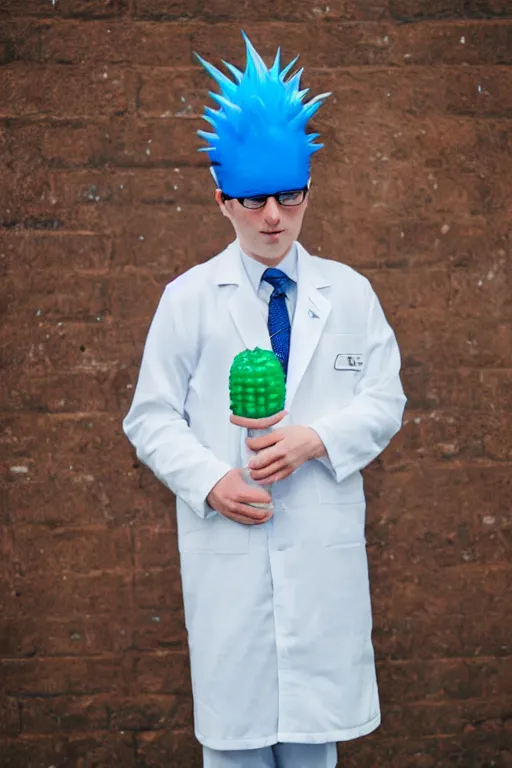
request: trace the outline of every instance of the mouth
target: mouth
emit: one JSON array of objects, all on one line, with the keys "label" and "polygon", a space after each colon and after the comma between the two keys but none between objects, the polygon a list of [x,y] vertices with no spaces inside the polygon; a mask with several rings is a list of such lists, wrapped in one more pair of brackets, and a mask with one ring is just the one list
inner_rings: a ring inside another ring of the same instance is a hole
[{"label": "mouth", "polygon": [[267,235],[276,235],[280,234],[285,231],[283,230],[274,230],[270,231],[261,231],[262,234]]}]

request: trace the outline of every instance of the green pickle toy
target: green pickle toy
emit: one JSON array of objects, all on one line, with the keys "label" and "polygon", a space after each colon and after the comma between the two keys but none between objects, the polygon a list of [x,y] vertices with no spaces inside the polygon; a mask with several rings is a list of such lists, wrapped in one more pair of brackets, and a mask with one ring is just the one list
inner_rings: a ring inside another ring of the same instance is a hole
[{"label": "green pickle toy", "polygon": [[236,355],[232,363],[229,376],[230,398],[230,404],[232,412],[235,416],[254,419],[272,416],[284,408],[286,391],[284,371],[280,362],[274,352],[257,347],[253,350],[246,350]]},{"label": "green pickle toy", "polygon": [[[259,484],[251,478],[247,465],[255,454],[246,446],[245,437],[257,437],[268,433],[285,415],[284,408],[286,391],[284,371],[280,362],[274,352],[257,347],[252,350],[246,350],[235,356],[231,366],[229,378],[230,402],[232,413],[230,419],[232,423],[242,428],[241,437],[242,470],[245,481],[253,486]],[[271,510],[273,503],[250,503],[250,506]],[[259,486],[264,488],[271,495],[271,486]]]}]

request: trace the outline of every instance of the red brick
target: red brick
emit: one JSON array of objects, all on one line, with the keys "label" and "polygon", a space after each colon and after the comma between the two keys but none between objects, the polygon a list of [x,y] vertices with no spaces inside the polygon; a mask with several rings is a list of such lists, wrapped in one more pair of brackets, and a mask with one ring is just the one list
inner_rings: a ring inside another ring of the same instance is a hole
[{"label": "red brick", "polygon": [[[375,116],[372,99],[349,119],[338,113],[336,94],[319,113],[316,123],[326,145],[323,152],[314,159],[315,182],[321,171],[323,183],[316,184],[316,196],[328,203],[330,188],[342,187],[345,176],[353,166],[373,169],[382,176],[387,165],[393,161],[405,161],[416,169],[419,179],[431,182],[431,193],[439,196],[440,190],[434,190],[434,184],[447,175],[460,176],[470,183],[474,176],[486,187],[485,179],[490,175],[499,177],[502,170],[510,164],[510,131],[507,120],[461,116],[437,115],[435,120],[425,121],[424,116],[406,111],[394,111],[391,106]],[[448,225],[447,231],[453,230],[454,225],[484,225],[484,219],[467,222],[463,217],[457,222],[457,209],[444,211],[445,217],[450,213],[450,218],[440,222]],[[464,201],[465,190],[452,190],[453,201],[457,192]],[[337,163],[334,168],[327,162],[334,159]],[[356,71],[361,78],[365,73]],[[482,213],[478,208],[473,215]]]},{"label": "red brick", "polygon": [[90,18],[105,18],[114,17],[124,13],[128,6],[127,0],[56,0],[54,5],[51,1],[49,6],[45,0],[3,0],[0,4],[0,11],[8,10],[9,14],[14,17],[28,17],[32,16],[39,17],[72,17],[85,19]]},{"label": "red brick", "polygon": [[497,320],[507,320],[512,316],[512,269],[504,251],[502,256],[489,260],[483,260],[479,268],[470,270],[455,270],[451,276],[451,309],[459,318],[480,317],[481,313],[477,308],[483,304],[488,317]]},{"label": "red brick", "polygon": [[206,166],[207,162],[197,151],[201,143],[195,132],[200,126],[192,121],[178,118],[174,120],[163,107],[165,99],[156,106],[155,117],[161,119],[142,120],[138,118],[131,119],[124,124],[124,145],[119,142],[118,146],[113,148],[111,155],[107,154],[106,159],[112,160],[115,165],[133,167],[155,167],[160,166],[173,168],[181,163]]},{"label": "red brick", "polygon": [[426,5],[419,0],[391,0],[390,9],[392,17],[400,21],[421,21],[425,19],[456,19],[500,17],[506,18],[512,16],[508,2],[504,0],[471,0],[465,3],[461,0],[448,4],[439,0],[435,0]]},{"label": "red brick", "polygon": [[[215,210],[213,180],[209,186],[205,181],[206,169],[201,168],[177,167],[175,168],[157,168],[132,170],[88,169],[54,171],[50,176],[53,194],[60,207],[67,208],[74,205],[104,203],[117,206],[137,205],[141,203],[159,206],[163,205],[172,206],[183,204],[195,206],[206,206],[211,210]],[[70,236],[63,233],[58,235],[63,239]],[[86,243],[86,236],[81,236]],[[107,257],[103,263],[108,264]]]},{"label": "red brick", "polygon": [[406,739],[387,738],[382,730],[361,741],[345,742],[339,746],[344,768],[360,768],[366,766],[373,768],[434,768],[479,768],[484,765],[493,765],[508,768],[509,762],[508,757],[510,753],[506,737],[498,738],[483,738],[480,733],[447,737],[443,735],[430,736],[423,739],[410,738]]},{"label": "red brick", "polygon": [[412,67],[364,68],[352,70],[310,70],[306,82],[313,92],[331,90],[334,96],[328,102],[329,106],[322,111],[321,121],[325,121],[338,103],[342,105],[342,114],[347,119],[354,111],[359,115],[368,111],[371,115],[376,108],[383,113],[398,111],[415,114],[436,113],[444,115],[509,118],[512,113],[509,78],[510,74],[506,67],[500,68],[498,79],[496,67],[472,67],[470,71],[460,67]]},{"label": "red brick", "polygon": [[[161,605],[152,609],[139,609],[134,618],[134,630],[133,647],[138,650],[145,651],[150,651],[168,648],[172,646],[184,650],[187,646],[187,638],[182,607],[176,596],[170,608],[163,608]],[[162,580],[160,588],[165,589],[167,584]]]},{"label": "red brick", "polygon": [[133,171],[119,171],[83,169],[74,171],[56,171],[51,174],[52,193],[60,207],[66,208],[70,206],[88,204],[93,206],[97,203],[106,203],[118,205],[125,205],[133,201],[132,186],[134,175]]},{"label": "red brick", "polygon": [[50,698],[30,698],[23,701],[22,706],[23,730],[24,734],[34,733],[38,734],[70,731],[74,732],[108,730],[109,716],[104,696],[94,695],[83,696],[57,696]]},{"label": "red brick", "polygon": [[509,657],[490,661],[472,660],[439,660],[416,662],[394,662],[379,666],[380,687],[389,703],[398,704],[425,699],[432,701],[445,700],[459,700],[505,696],[512,671],[512,663]]},{"label": "red brick", "polygon": [[[491,513],[478,507],[472,508],[461,493],[460,506],[444,504],[442,516],[432,516],[432,510],[441,505],[442,496],[434,495],[433,501],[411,512],[406,508],[390,509],[387,516],[376,516],[372,507],[369,512],[370,520],[367,531],[368,544],[383,561],[407,562],[412,566],[430,567],[434,569],[473,563],[485,566],[506,565],[509,559],[508,552],[511,542],[512,516],[507,509],[500,509],[495,502]],[[385,508],[392,498],[382,494],[377,507]],[[508,482],[495,491],[506,494]]]},{"label": "red brick", "polygon": [[[337,11],[333,9],[322,17],[318,8],[315,19],[288,27],[279,22],[254,20],[244,24],[245,30],[265,60],[273,60],[277,48],[281,47],[284,61],[300,53],[302,64],[328,67],[381,64],[452,62],[489,63],[508,63],[507,28],[504,24],[480,26],[483,39],[471,39],[471,32],[467,30],[468,46],[459,44],[458,28],[451,25],[431,24],[419,35],[414,28],[396,26],[380,21],[357,25],[340,23],[331,25],[322,23],[322,19]],[[73,22],[19,28],[18,24],[9,25],[9,37],[18,57],[24,60],[40,60],[45,63],[79,63],[83,64],[126,63],[147,66],[182,67],[197,64],[194,52],[214,61],[220,58],[243,65],[245,54],[242,38],[232,23],[220,22],[213,26],[195,18],[185,25],[180,21],[161,23],[92,22],[88,24],[86,39],[81,31],[81,24]],[[27,30],[33,37],[30,45],[26,43]],[[223,49],[219,51],[218,39],[223,40]]]},{"label": "red brick", "polygon": [[[495,245],[495,241],[490,233],[485,231],[483,222],[460,223],[453,224],[444,236],[442,219],[410,220],[392,216],[390,210],[394,205],[391,199],[380,211],[375,210],[371,219],[365,217],[359,218],[363,198],[362,194],[357,211],[352,207],[353,203],[347,203],[357,217],[339,222],[329,213],[328,196],[323,194],[323,205],[317,187],[322,187],[322,180],[315,172],[315,186],[304,223],[302,240],[308,249],[314,254],[344,262],[360,271],[390,267],[396,268],[401,267],[444,266],[458,259],[467,263],[476,259],[478,253]],[[348,202],[349,192],[346,188],[344,201]],[[323,224],[319,229],[318,222],[321,218]]]},{"label": "red brick", "polygon": [[[133,209],[131,218],[126,224],[124,231],[117,236],[114,243],[113,263],[116,268],[127,264],[142,268],[157,270],[162,277],[158,281],[139,272],[128,272],[116,279],[112,286],[113,305],[112,310],[115,317],[126,317],[127,299],[119,307],[119,298],[136,293],[141,303],[139,307],[129,302],[131,319],[137,313],[147,318],[149,310],[153,314],[157,301],[167,282],[196,264],[206,260],[220,252],[235,236],[229,223],[212,204],[208,209],[202,210],[180,201],[179,205],[168,208],[153,206],[151,216],[142,208]],[[175,237],[177,231],[181,233],[178,241]]]},{"label": "red brick", "polygon": [[422,410],[444,408],[475,409],[493,412],[497,405],[504,412],[512,410],[512,370],[489,369],[480,371],[470,368],[455,368],[451,370],[440,370],[432,366],[418,365],[413,362],[410,369],[406,365],[403,373],[408,399],[408,408]]},{"label": "red brick", "polygon": [[[512,25],[501,22],[493,22],[487,19],[484,23],[476,24],[472,22],[458,24],[427,21],[419,25],[411,24],[401,26],[397,32],[403,60],[408,64],[421,64],[427,66],[437,63],[474,65],[485,64],[510,64],[512,53]],[[469,14],[464,14],[467,19]]]},{"label": "red brick", "polygon": [[61,122],[41,128],[42,153],[44,158],[51,166],[68,167],[103,164],[110,154],[116,151],[116,147],[119,141],[120,125],[119,120],[111,122],[104,121],[92,122]]},{"label": "red brick", "polygon": [[[382,550],[370,554],[374,603],[379,606],[379,612],[387,613],[390,618],[398,614],[403,617],[408,614],[412,622],[418,620],[421,626],[426,616],[432,621],[441,621],[444,617],[457,616],[464,616],[470,621],[477,622],[484,613],[494,616],[502,612],[503,602],[512,582],[512,574],[506,566],[484,566],[469,564],[454,566],[449,569],[437,569],[433,572],[428,567],[422,568],[421,564],[416,563],[414,569],[406,574],[394,551],[386,552]],[[460,648],[464,652],[464,639],[461,637]],[[419,645],[422,640],[417,637],[415,642]]]},{"label": "red brick", "polygon": [[16,555],[20,574],[38,574],[42,577],[50,559],[55,573],[89,573],[95,571],[104,571],[106,567],[114,571],[130,568],[132,556],[130,531],[126,528],[110,528],[102,527],[46,530],[37,524],[19,528],[16,538]]},{"label": "red brick", "polygon": [[143,732],[136,735],[137,753],[143,761],[144,766],[148,768],[159,768],[163,765],[176,766],[183,768],[199,768],[202,764],[202,751],[190,728],[180,730],[170,731]]},{"label": "red brick", "polygon": [[498,520],[506,521],[508,506],[512,484],[512,478],[509,467],[505,464],[485,465],[470,463],[454,465],[437,462],[414,462],[414,466],[382,471],[378,479],[378,488],[374,490],[371,496],[372,513],[376,519],[388,519],[395,520],[404,514],[422,517],[428,514],[432,526],[436,526],[439,517],[450,511],[453,516],[458,510],[461,519],[474,514],[482,520],[488,516],[494,516]]},{"label": "red brick", "polygon": [[[48,525],[76,525],[109,523],[115,525],[129,525],[139,521],[143,524],[164,522],[168,525],[174,524],[174,496],[153,476],[141,481],[139,477],[141,470],[133,471],[131,462],[126,468],[111,468],[110,473],[105,471],[101,476],[69,471],[63,479],[58,474],[46,480],[31,481],[26,483],[12,483],[5,489],[9,513],[18,524],[29,523],[40,523]],[[144,469],[144,475],[148,475],[150,470]]]},{"label": "red brick", "polygon": [[[18,577],[16,585],[17,590],[16,605],[18,609],[28,614],[34,612],[63,617],[73,617],[85,613],[104,614],[125,611],[132,605],[132,583],[131,574],[102,573],[91,575],[81,575],[52,574],[52,578],[41,583],[40,575],[35,576]],[[9,612],[14,613],[14,606]]]},{"label": "red brick", "polygon": [[10,361],[12,367],[21,370],[30,368],[32,375],[41,376],[48,373],[111,374],[125,368],[131,370],[138,367],[147,329],[140,325],[121,324],[117,321],[108,318],[103,322],[81,324],[73,321],[56,323],[51,321],[46,322],[45,316],[42,312],[36,314],[37,325],[20,328],[15,340],[7,333],[2,334],[6,359]]},{"label": "red brick", "polygon": [[[52,413],[72,413],[78,411],[94,412],[107,411],[116,405],[116,396],[112,393],[109,378],[105,374],[97,373],[93,376],[82,373],[78,374],[58,375],[46,374],[40,379],[31,375],[29,371],[21,373],[14,368],[6,381],[7,389],[5,401],[0,400],[0,406],[3,410],[18,409],[26,411],[40,411]],[[69,393],[67,397],[62,396],[65,392]]]},{"label": "red brick", "polygon": [[[32,206],[39,204],[41,200],[48,199],[49,195],[49,184],[46,171],[41,156],[41,132],[39,126],[22,124],[13,124],[8,122],[0,134],[0,147],[5,160],[2,171],[2,178],[3,182],[0,194],[0,202],[2,206],[1,220],[2,225],[10,227],[20,223],[27,215]],[[26,166],[30,167],[30,173],[26,172]]]},{"label": "red brick", "polygon": [[13,52],[12,47],[9,42],[5,41],[0,41],[0,65],[4,66],[5,65],[12,61],[13,57]]},{"label": "red brick", "polygon": [[429,308],[430,311],[444,312],[448,306],[450,285],[449,274],[445,269],[437,269],[395,270],[365,270],[365,274],[370,280],[386,312],[391,314],[400,309],[412,310]]},{"label": "red brick", "polygon": [[145,528],[138,527],[135,532],[135,561],[136,567],[143,569],[157,567],[165,567],[176,563],[176,533],[175,529],[167,529],[159,527]]},{"label": "red brick", "polygon": [[138,692],[156,694],[190,694],[190,679],[188,655],[181,651],[172,650],[141,654],[135,658],[134,676],[132,682]]},{"label": "red brick", "polygon": [[510,367],[509,349],[512,342],[512,330],[509,323],[496,321],[494,318],[476,317],[459,318],[453,313],[448,324],[445,315],[438,315],[426,309],[412,313],[406,310],[400,310],[393,314],[393,322],[404,360],[413,365],[428,363],[440,371],[451,368],[467,367],[476,369],[493,368],[506,368]]},{"label": "red brick", "polygon": [[440,459],[445,461],[465,459],[471,461],[486,456],[498,460],[509,460],[512,456],[512,443],[509,435],[512,418],[510,414],[496,413],[492,408],[488,412],[477,411],[469,415],[463,407],[457,410],[441,411],[434,410],[429,413],[411,411],[406,419],[406,425],[401,434],[386,453],[385,464],[391,466],[397,465],[403,466],[405,462],[418,459]]},{"label": "red brick", "polygon": [[136,571],[134,584],[135,602],[140,608],[153,609],[157,613],[160,608],[181,611],[182,600],[180,574],[177,553],[171,553],[170,559],[174,560],[173,565],[165,568],[153,568]]},{"label": "red brick", "polygon": [[90,270],[100,271],[108,269],[111,257],[111,242],[108,236],[95,235],[88,233],[75,234],[66,232],[34,234],[27,231],[6,233],[2,246],[4,257],[5,270],[7,274],[18,273],[23,274],[26,279],[31,270],[49,269],[60,270],[71,267],[78,272]]},{"label": "red brick", "polygon": [[137,768],[132,734],[117,734],[102,732],[93,732],[89,734],[79,735],[61,733],[57,735],[23,735],[15,740],[0,740],[0,749],[2,756],[2,768],[46,768],[52,764],[57,768],[69,768],[67,766],[109,768],[113,766],[122,766],[122,768]]},{"label": "red brick", "polygon": [[197,150],[202,145],[196,133],[201,121],[194,125],[192,121],[168,117],[160,110],[159,119],[144,120],[133,118],[115,118],[107,122],[94,122],[83,121],[71,123],[65,122],[45,127],[42,139],[43,155],[53,167],[73,167],[90,166],[103,168],[107,163],[115,166],[134,168],[168,167],[173,168],[182,164],[204,167],[205,178],[211,178],[206,168],[206,161]]},{"label": "red brick", "polygon": [[[86,414],[82,415],[49,417],[44,415],[24,415],[2,419],[2,427],[13,458],[18,464],[22,458],[29,459],[34,464],[29,469],[29,481],[59,476],[60,480],[72,479],[78,475],[92,474],[94,479],[96,475],[101,479],[105,480],[105,471],[112,472],[113,466],[105,467],[105,455],[117,452],[120,464],[125,473],[123,482],[127,482],[126,477],[127,470],[133,472],[131,450],[122,430],[122,414],[102,415],[98,417]],[[134,472],[134,488],[139,481]],[[90,482],[90,478],[84,477],[84,482]]]},{"label": "red brick", "polygon": [[192,703],[189,696],[166,695],[153,696],[149,695],[144,696],[139,695],[125,699],[108,700],[111,726],[112,730],[157,731],[161,730],[172,731],[177,728],[190,727],[192,723]]},{"label": "red brick", "polygon": [[[12,519],[18,523],[29,522],[75,525],[97,523],[127,524],[134,520],[156,521],[172,528],[174,505],[172,494],[145,469],[138,468],[132,449],[122,431],[123,412],[115,416],[84,416],[80,419],[64,417],[51,418],[39,415],[13,417],[3,420],[4,442],[11,454],[11,462],[7,468],[5,504]],[[105,466],[105,454],[117,456],[116,465]],[[44,441],[39,439],[42,430],[46,437]]]},{"label": "red brick", "polygon": [[119,658],[115,657],[103,658],[68,658],[64,665],[61,658],[41,659],[7,660],[2,662],[5,679],[5,684],[8,694],[22,697],[35,695],[90,694],[102,692],[123,692],[125,686]]},{"label": "red brick", "polygon": [[132,638],[130,608],[129,604],[125,609],[119,608],[113,613],[80,615],[70,618],[66,616],[59,618],[41,615],[29,608],[28,614],[24,616],[18,611],[12,617],[4,616],[0,621],[0,652],[3,658],[20,658],[38,655],[45,656],[89,656],[102,653],[120,654],[132,646]]},{"label": "red brick", "polygon": [[[331,6],[313,6],[305,0],[297,0],[292,4],[283,0],[266,5],[265,3],[251,4],[243,9],[244,22],[250,20],[279,21],[310,21],[318,19],[337,19],[345,21],[364,21],[384,18],[387,12],[382,3],[375,0],[346,0],[342,3]],[[165,19],[228,19],[239,20],[241,11],[228,0],[210,0],[206,3],[196,0],[192,0],[185,6],[177,0],[136,0],[136,15],[142,18]]]},{"label": "red brick", "polygon": [[495,722],[503,730],[504,722],[501,715],[504,701],[500,698],[488,701],[479,699],[447,704],[437,702],[412,704],[404,706],[383,706],[383,721],[382,728],[387,736],[398,736],[404,738],[416,738],[426,735],[450,734],[457,735],[462,735],[467,728],[472,726],[474,722]]},{"label": "red brick", "polygon": [[47,66],[35,69],[21,63],[16,63],[10,67],[0,92],[1,102],[0,117],[26,116],[49,116],[72,118],[93,117],[115,114],[126,111],[130,92],[130,83],[125,70],[99,66],[92,71],[85,71],[77,67],[61,66]]},{"label": "red brick", "polygon": [[22,168],[14,168],[2,174],[2,188],[0,192],[0,203],[2,207],[0,225],[10,227],[21,224],[29,206],[38,205],[40,200],[48,195],[49,187],[48,178],[34,165],[33,172],[29,177],[25,176]]},{"label": "red brick", "polygon": [[0,735],[16,736],[20,733],[21,727],[20,712],[20,708],[17,700],[13,698],[0,694]]},{"label": "red brick", "polygon": [[468,115],[502,117],[512,117],[512,105],[511,88],[512,76],[506,67],[501,68],[496,67],[490,68],[472,68],[471,72],[464,70],[458,71],[446,81],[446,108],[449,113],[460,115]]},{"label": "red brick", "polygon": [[[26,276],[13,274],[6,282],[5,287],[8,311],[15,315],[20,312],[33,318],[35,324],[39,316],[43,316],[47,321],[56,321],[83,320],[91,322],[101,322],[104,316],[109,313],[108,282],[104,276],[89,276],[73,274],[64,275],[50,270],[32,271]],[[23,284],[28,292],[24,295],[20,289]],[[55,290],[58,281],[59,291]],[[26,283],[27,277],[30,282]]]},{"label": "red brick", "polygon": [[46,25],[37,23],[33,20],[29,20],[18,17],[16,18],[13,13],[9,19],[4,22],[2,28],[2,37],[5,41],[7,48],[7,62],[23,60],[22,61],[38,62],[41,57],[41,31]]},{"label": "red brick", "polygon": [[14,551],[13,546],[13,530],[11,525],[7,524],[2,524],[0,527],[0,560],[4,562],[12,557]]},{"label": "red brick", "polygon": [[373,637],[377,659],[384,663],[389,660],[452,658],[459,658],[462,650],[469,657],[487,656],[492,657],[509,656],[512,644],[508,630],[500,612],[485,612],[485,622],[477,621],[473,615],[467,616],[447,614],[435,623],[428,614],[419,612],[410,616],[387,613],[387,604],[375,595],[373,599],[374,613],[374,626]]}]

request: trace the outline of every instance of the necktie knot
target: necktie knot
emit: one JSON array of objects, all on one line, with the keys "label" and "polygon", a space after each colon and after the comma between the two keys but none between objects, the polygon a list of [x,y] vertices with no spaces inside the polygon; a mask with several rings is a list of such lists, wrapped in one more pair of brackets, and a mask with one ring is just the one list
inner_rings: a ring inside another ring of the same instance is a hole
[{"label": "necktie knot", "polygon": [[276,268],[267,268],[263,274],[262,279],[270,284],[274,289],[273,296],[281,296],[286,295],[286,290],[290,280],[284,272]]}]

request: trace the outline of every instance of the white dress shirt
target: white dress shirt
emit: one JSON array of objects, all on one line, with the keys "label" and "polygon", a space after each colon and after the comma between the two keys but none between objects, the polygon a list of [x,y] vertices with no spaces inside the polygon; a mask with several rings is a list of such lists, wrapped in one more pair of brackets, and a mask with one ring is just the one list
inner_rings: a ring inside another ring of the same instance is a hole
[{"label": "white dress shirt", "polygon": [[[249,256],[239,246],[239,250],[244,267],[255,292],[258,298],[262,313],[266,323],[268,322],[268,309],[270,297],[273,291],[273,286],[262,279],[263,274],[268,267],[260,262]],[[274,267],[285,273],[290,280],[289,284],[286,291],[286,303],[290,319],[290,323],[292,323],[296,304],[297,292],[297,247],[295,241],[284,258]]]}]

